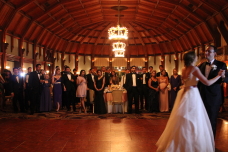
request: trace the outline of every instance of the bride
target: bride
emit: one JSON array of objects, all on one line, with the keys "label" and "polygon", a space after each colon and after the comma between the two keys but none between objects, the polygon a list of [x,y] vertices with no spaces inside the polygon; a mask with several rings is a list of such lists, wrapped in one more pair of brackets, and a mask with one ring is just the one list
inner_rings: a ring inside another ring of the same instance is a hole
[{"label": "bride", "polygon": [[179,91],[176,99],[174,107],[171,114],[164,131],[159,139],[156,144],[158,147],[157,152],[215,152],[214,143],[214,139],[212,130],[210,122],[208,116],[201,98],[197,87],[197,83],[198,79],[207,86],[211,85],[215,82],[224,74],[224,70],[220,70],[218,74],[215,78],[208,80],[202,74],[198,68],[194,66],[197,60],[197,57],[193,51],[190,51],[185,53],[183,58],[185,66],[182,70],[182,79],[184,83],[184,88]]}]

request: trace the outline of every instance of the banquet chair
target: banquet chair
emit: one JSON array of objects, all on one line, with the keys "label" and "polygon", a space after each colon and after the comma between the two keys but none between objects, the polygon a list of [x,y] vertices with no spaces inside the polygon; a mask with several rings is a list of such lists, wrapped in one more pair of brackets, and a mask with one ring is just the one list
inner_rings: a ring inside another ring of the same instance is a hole
[{"label": "banquet chair", "polygon": [[114,105],[122,105],[122,110],[124,115],[124,102],[122,100],[123,91],[121,90],[113,90],[112,93],[113,98],[112,105],[112,114],[113,112]]},{"label": "banquet chair", "polygon": [[90,89],[89,90],[89,96],[90,102],[93,106],[93,114],[94,112],[94,97],[95,93],[94,90]]}]

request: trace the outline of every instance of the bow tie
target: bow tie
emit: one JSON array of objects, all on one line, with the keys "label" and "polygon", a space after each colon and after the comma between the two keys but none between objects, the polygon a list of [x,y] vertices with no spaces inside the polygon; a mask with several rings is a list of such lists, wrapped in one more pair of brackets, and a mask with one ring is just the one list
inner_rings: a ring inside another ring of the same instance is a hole
[{"label": "bow tie", "polygon": [[209,62],[205,62],[207,63],[205,64],[210,66],[212,64]]}]

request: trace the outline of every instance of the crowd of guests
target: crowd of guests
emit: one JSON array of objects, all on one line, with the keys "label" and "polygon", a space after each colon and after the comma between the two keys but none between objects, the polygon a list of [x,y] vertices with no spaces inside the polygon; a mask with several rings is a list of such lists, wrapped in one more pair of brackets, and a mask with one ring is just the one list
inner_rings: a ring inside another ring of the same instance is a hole
[{"label": "crowd of guests", "polygon": [[[61,71],[59,67],[57,66],[54,73],[51,77],[42,69],[40,64],[37,64],[34,72],[30,66],[26,75],[21,75],[22,71],[21,68],[13,68],[13,74],[8,70],[4,70],[0,80],[1,110],[4,110],[6,99],[12,98],[13,110],[15,113],[20,112],[27,112],[31,114],[50,111],[54,110],[58,112],[60,110],[65,109],[68,111],[76,111],[76,105],[79,104],[79,113],[83,112],[87,114],[87,110],[92,110],[93,106],[92,102],[94,103],[94,112],[98,114],[103,114],[107,113],[106,103],[104,97],[104,89],[110,85],[119,85],[127,90],[128,102],[128,113],[133,113],[132,104],[135,104],[135,113],[139,113],[143,110],[147,110],[149,112],[167,112],[172,109],[178,91],[181,85],[181,76],[177,74],[177,69],[173,69],[173,74],[170,78],[162,65],[159,66],[160,71],[156,72],[151,65],[148,72],[144,66],[141,73],[136,73],[136,66],[132,66],[130,69],[126,69],[123,75],[118,75],[115,71],[111,71],[105,67],[98,70],[94,68],[90,69],[87,75],[85,70],[81,70],[78,75],[76,69],[73,69],[73,73],[71,73],[71,68],[67,66]],[[90,102],[92,92],[95,100]]]}]

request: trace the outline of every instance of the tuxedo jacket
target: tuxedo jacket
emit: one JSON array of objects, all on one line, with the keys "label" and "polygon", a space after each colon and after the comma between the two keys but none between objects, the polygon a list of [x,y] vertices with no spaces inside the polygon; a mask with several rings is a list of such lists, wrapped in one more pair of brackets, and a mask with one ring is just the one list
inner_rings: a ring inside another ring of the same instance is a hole
[{"label": "tuxedo jacket", "polygon": [[[87,78],[86,76],[87,80],[87,87],[90,89],[94,90],[95,88],[94,89],[94,84],[91,74],[87,74]],[[96,77],[94,74],[94,81]]]},{"label": "tuxedo jacket", "polygon": [[[131,92],[133,85],[132,87],[133,84],[132,73],[130,73],[126,75],[126,81],[124,85],[123,85],[125,89],[129,92]],[[141,89],[141,84],[140,75],[138,74],[136,74],[136,86],[139,92]]]},{"label": "tuxedo jacket", "polygon": [[[225,63],[217,60],[214,60],[213,64],[217,66],[217,68],[215,69],[211,69],[208,76],[208,79],[211,79],[217,76],[220,69],[225,70],[226,72],[225,76],[226,75],[225,79],[220,78],[213,84],[209,86],[207,86],[200,82],[199,81],[198,86],[202,100],[203,100],[204,104],[211,106],[217,105],[221,105],[222,103],[222,96],[221,83],[224,82],[228,83],[228,77],[227,68]],[[204,62],[198,66],[202,74],[205,76],[206,62]]]},{"label": "tuxedo jacket", "polygon": [[[62,76],[62,82],[65,87],[66,87],[66,91],[75,91],[75,86],[73,85],[77,82],[74,81],[73,83],[72,81],[68,79],[68,77],[66,73],[65,72]],[[71,79],[75,80],[74,75],[71,73],[70,72],[71,78]]]},{"label": "tuxedo jacket", "polygon": [[150,74],[148,73],[142,73],[140,76],[140,81],[142,86],[143,84],[143,75],[147,75],[145,77],[146,84],[148,87],[148,81],[150,77]]},{"label": "tuxedo jacket", "polygon": [[105,79],[105,86],[111,85],[110,84],[110,74],[107,72],[106,71],[104,75]]},{"label": "tuxedo jacket", "polygon": [[34,72],[31,72],[29,76],[28,83],[29,87],[34,90],[35,89],[40,89],[41,84],[40,81],[38,74],[36,71],[32,71]]},{"label": "tuxedo jacket", "polygon": [[17,75],[12,75],[11,79],[10,83],[11,81],[10,85],[11,83],[11,92],[16,93],[20,92],[18,91],[23,91],[23,77],[18,75],[19,82],[17,81],[16,76]]}]

